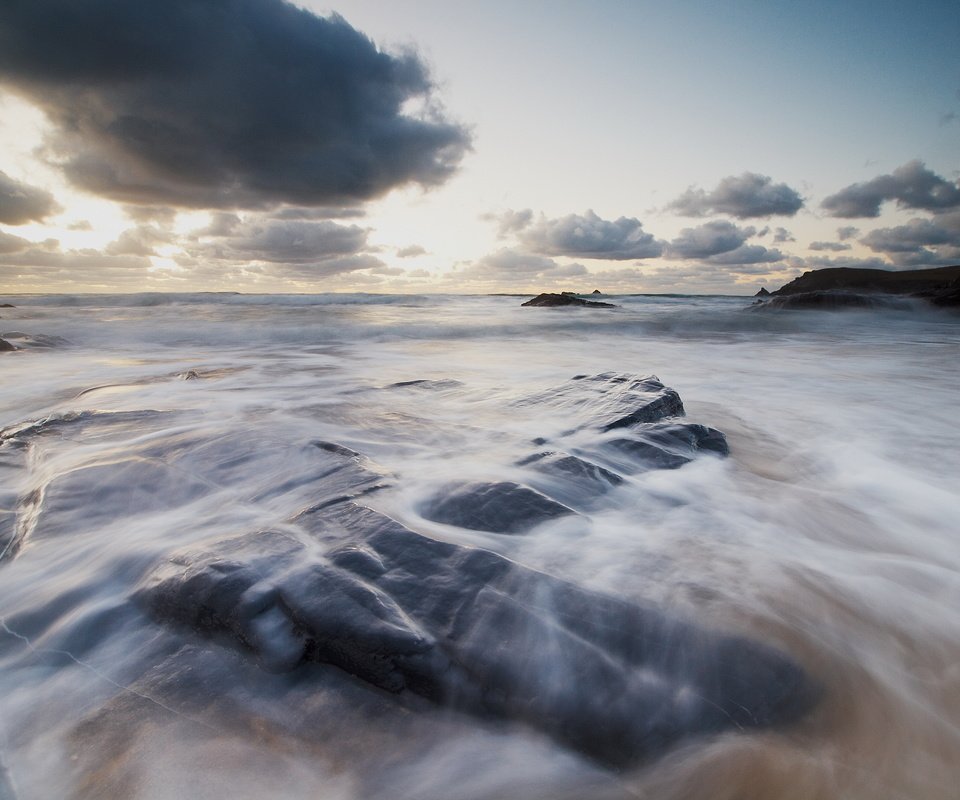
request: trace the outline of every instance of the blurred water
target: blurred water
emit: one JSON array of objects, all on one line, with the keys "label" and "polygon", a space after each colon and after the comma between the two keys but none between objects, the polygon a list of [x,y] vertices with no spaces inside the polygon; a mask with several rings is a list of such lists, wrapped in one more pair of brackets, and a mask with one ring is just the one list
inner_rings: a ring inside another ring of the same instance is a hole
[{"label": "blurred water", "polygon": [[[618,310],[521,308],[516,297],[150,295],[4,297],[0,336],[23,349],[0,355],[0,548],[0,758],[0,798],[101,797],[546,798],[953,798],[960,779],[960,537],[959,318],[933,310],[755,313],[744,298],[623,296]],[[826,697],[812,718],[789,730],[697,741],[632,774],[610,775],[524,730],[499,730],[456,716],[381,724],[364,716],[362,700],[314,709],[310,683],[268,675],[225,648],[196,656],[204,676],[172,677],[162,667],[185,640],[147,621],[127,598],[152,564],[178,547],[280,525],[310,503],[308,443],[333,441],[366,454],[392,476],[393,488],[370,496],[370,504],[419,531],[502,553],[523,563],[604,591],[654,602],[711,626],[766,639],[799,659],[826,687]],[[726,431],[733,455],[629,477],[586,517],[558,521],[524,537],[501,537],[430,523],[417,513],[424,496],[449,479],[525,479],[517,460],[530,453],[532,438],[556,436],[569,426],[562,412],[514,402],[584,373],[654,374],[681,393],[691,419]]]}]

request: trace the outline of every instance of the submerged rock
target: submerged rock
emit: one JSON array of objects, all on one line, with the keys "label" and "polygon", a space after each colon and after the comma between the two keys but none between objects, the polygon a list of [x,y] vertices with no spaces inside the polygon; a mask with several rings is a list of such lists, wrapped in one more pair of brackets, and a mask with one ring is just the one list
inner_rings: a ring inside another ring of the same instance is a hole
[{"label": "submerged rock", "polygon": [[[438,704],[482,717],[523,722],[580,753],[611,767],[629,766],[656,756],[684,737],[788,723],[802,716],[816,700],[816,689],[800,667],[778,651],[745,638],[710,632],[652,608],[587,590],[489,552],[426,538],[371,510],[348,502],[299,516],[303,536],[287,531],[265,531],[220,541],[206,549],[182,551],[162,564],[146,579],[135,597],[157,621],[183,625],[218,642],[227,639],[255,655],[268,670],[289,671],[308,661],[332,665],[401,699],[408,692]],[[318,553],[315,542],[326,543],[326,552]]]},{"label": "submerged rock", "polygon": [[536,297],[521,304],[522,306],[543,307],[578,306],[608,308],[616,308],[614,304],[597,301],[590,301],[582,299],[571,293],[542,293]]},{"label": "submerged rock", "polygon": [[469,529],[508,534],[520,533],[549,520],[575,513],[573,510],[551,499],[532,488],[512,482],[483,482],[475,481],[447,485],[421,506],[420,512],[426,519]]},{"label": "submerged rock", "polygon": [[[358,452],[333,442],[315,441],[304,448],[305,478],[277,488],[281,496],[314,498],[307,508],[278,528],[245,533],[186,548],[161,561],[140,583],[133,598],[155,621],[252,655],[265,671],[298,674],[298,685],[317,678],[318,664],[339,677],[325,688],[360,686],[375,690],[385,710],[404,714],[431,706],[474,716],[489,723],[521,723],[601,765],[616,768],[638,765],[690,737],[786,724],[802,717],[815,703],[818,689],[798,664],[765,643],[704,628],[652,606],[590,590],[523,565],[493,551],[430,538],[358,503],[361,497],[384,487],[385,476]],[[674,419],[684,413],[679,396],[655,378],[608,373],[579,377],[536,400],[577,420],[576,441],[593,451],[540,450],[513,466],[544,477],[544,485],[581,486],[581,497],[599,497],[625,480],[604,464],[623,463],[625,473],[642,468],[680,466],[702,452],[726,455],[727,441],[718,430]],[[474,530],[514,534],[576,511],[522,482],[450,483],[420,507],[425,518]],[[178,459],[178,466],[228,486],[237,453],[214,442],[190,450]]]},{"label": "submerged rock", "polygon": [[667,387],[655,376],[640,377],[622,373],[607,372],[594,375],[578,375],[565,384],[516,402],[521,406],[537,405],[546,408],[562,409],[566,416],[572,416],[579,420],[581,425],[596,428],[602,431],[659,421],[669,417],[685,415],[684,408],[678,393]]}]

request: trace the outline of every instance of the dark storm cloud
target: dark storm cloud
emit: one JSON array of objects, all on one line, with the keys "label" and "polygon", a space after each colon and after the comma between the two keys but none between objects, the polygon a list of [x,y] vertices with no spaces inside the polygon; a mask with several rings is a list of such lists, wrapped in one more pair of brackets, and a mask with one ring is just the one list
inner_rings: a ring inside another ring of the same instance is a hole
[{"label": "dark storm cloud", "polygon": [[690,188],[667,207],[684,216],[700,217],[712,214],[726,214],[740,219],[759,218],[774,216],[793,216],[805,204],[800,194],[784,183],[774,184],[770,177],[748,172],[738,176],[730,176],[722,179],[716,188],[709,192],[702,189]]},{"label": "dark storm cloud", "polygon": [[653,235],[644,231],[641,222],[635,218],[621,217],[614,221],[604,220],[589,209],[584,215],[572,214],[554,219],[541,218],[523,228],[519,238],[522,245],[533,252],[549,256],[564,256],[611,260],[625,260],[658,257],[663,251],[663,243],[655,239]]},{"label": "dark storm cloud", "polygon": [[[78,186],[110,198],[138,204],[164,204],[185,207],[261,207],[277,204],[345,206],[373,198],[402,184],[438,185],[448,178],[470,146],[466,129],[445,119],[433,100],[434,88],[423,62],[413,53],[387,55],[340,17],[323,18],[279,0],[4,0],[0,5],[0,81],[44,108],[56,129],[46,151]],[[417,103],[423,110],[414,117],[403,112]]]},{"label": "dark storm cloud", "polygon": [[930,171],[920,160],[914,160],[894,170],[891,174],[883,175],[863,183],[852,184],[823,200],[821,206],[830,216],[843,218],[878,217],[884,201],[894,201],[903,208],[940,212],[960,207],[960,185],[951,182]]},{"label": "dark storm cloud", "polygon": [[814,251],[826,251],[839,252],[849,250],[851,249],[851,245],[839,242],[819,241],[815,241],[809,244],[808,249]]},{"label": "dark storm cloud", "polygon": [[33,221],[39,221],[52,214],[62,210],[49,192],[17,181],[0,170],[0,223],[18,225]]}]

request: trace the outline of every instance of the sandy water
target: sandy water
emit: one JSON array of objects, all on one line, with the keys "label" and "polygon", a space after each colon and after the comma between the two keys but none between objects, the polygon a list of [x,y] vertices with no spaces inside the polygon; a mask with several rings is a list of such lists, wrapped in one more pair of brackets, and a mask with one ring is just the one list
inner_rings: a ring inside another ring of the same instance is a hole
[{"label": "sandy water", "polygon": [[[615,311],[523,309],[513,297],[140,295],[1,297],[0,335],[23,349],[0,357],[0,540],[18,543],[0,564],[0,798],[92,797],[557,798],[954,798],[960,785],[960,431],[958,425],[960,318],[932,311],[756,314],[744,298],[630,297]],[[604,591],[657,604],[703,624],[763,639],[795,656],[826,689],[815,714],[786,730],[726,735],[690,743],[629,774],[609,774],[531,732],[426,712],[416,720],[370,719],[360,697],[313,708],[309,684],[267,675],[229,649],[210,646],[194,662],[203,679],[166,674],[162,666],[185,639],[148,621],[128,600],[150,566],[179,547],[281,524],[309,502],[303,444],[320,438],[361,451],[392,476],[392,487],[369,497],[370,505],[421,532],[500,552],[519,562]],[[515,403],[579,374],[608,371],[657,375],[681,394],[690,418],[726,432],[733,455],[632,476],[586,516],[545,526],[524,538],[460,531],[423,520],[416,509],[432,488],[451,478],[512,479],[532,437],[557,435],[567,424],[563,412]],[[229,481],[210,479],[209,464],[230,464]]]}]

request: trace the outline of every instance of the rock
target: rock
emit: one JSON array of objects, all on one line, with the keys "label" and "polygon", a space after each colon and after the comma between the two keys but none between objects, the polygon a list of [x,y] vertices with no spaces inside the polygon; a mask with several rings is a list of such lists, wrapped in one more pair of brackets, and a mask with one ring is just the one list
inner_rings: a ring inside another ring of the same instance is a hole
[{"label": "rock", "polygon": [[11,352],[19,349],[4,339],[0,338],[0,352]]},{"label": "rock", "polygon": [[638,377],[630,374],[608,372],[594,375],[578,375],[565,384],[523,399],[515,403],[522,406],[535,405],[548,410],[552,408],[579,420],[581,427],[592,427],[602,431],[659,421],[671,416],[683,416],[685,412],[679,395],[675,390],[668,388],[655,376]]},{"label": "rock", "polygon": [[[820,292],[851,292],[857,294],[880,294],[919,297],[937,305],[947,306],[954,305],[959,301],[955,299],[960,290],[960,265],[929,269],[897,271],[872,269],[832,268],[808,271],[771,294],[779,297]],[[827,304],[813,307],[837,308],[838,304]]]},{"label": "rock", "polygon": [[422,504],[419,510],[422,516],[435,522],[459,526],[467,529],[506,534],[514,534],[524,532],[535,526],[552,519],[575,513],[573,510],[526,486],[512,482],[474,482],[447,484],[432,499]]},{"label": "rock", "polygon": [[265,669],[288,672],[307,662],[329,664],[403,702],[408,693],[463,713],[523,723],[601,764],[621,769],[657,756],[684,738],[792,723],[816,702],[817,690],[801,668],[783,654],[757,641],[709,631],[649,607],[586,590],[490,552],[426,538],[371,510],[348,502],[299,515],[300,535],[291,529],[247,534],[176,554],[158,566],[140,586],[134,598],[156,620],[253,653]]},{"label": "rock", "polygon": [[592,292],[592,294],[596,295],[603,294],[599,289],[594,289]]},{"label": "rock", "polygon": [[562,484],[568,494],[582,495],[582,500],[590,500],[616,486],[622,484],[624,479],[614,472],[577,456],[565,452],[547,451],[536,453],[517,462],[517,466],[526,466],[551,478],[556,482]]},{"label": "rock", "polygon": [[761,287],[761,289],[753,296],[758,297],[769,297],[770,293],[765,287]]},{"label": "rock", "polygon": [[[687,423],[662,424],[642,427],[630,436],[609,440],[601,446],[601,451],[621,468],[631,472],[637,469],[676,469],[690,462],[702,451],[726,457],[730,452],[725,436],[719,431],[699,424]],[[629,462],[635,467],[631,471]],[[627,463],[621,457],[626,455]]]},{"label": "rock", "polygon": [[4,304],[0,304],[0,308],[15,308],[16,306],[12,304],[6,303],[2,303]]},{"label": "rock", "polygon": [[521,304],[522,306],[545,307],[574,306],[609,308],[616,308],[614,304],[607,303],[596,301],[588,301],[569,293],[555,294],[557,293],[542,293],[536,297]]},{"label": "rock", "polygon": [[754,304],[750,309],[757,310],[803,310],[812,309],[835,310],[858,309],[910,309],[909,303],[902,298],[890,295],[862,294],[845,291],[821,290],[773,297],[765,302]]}]

